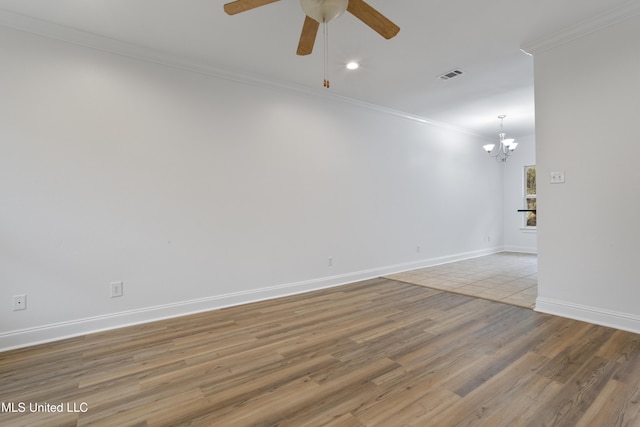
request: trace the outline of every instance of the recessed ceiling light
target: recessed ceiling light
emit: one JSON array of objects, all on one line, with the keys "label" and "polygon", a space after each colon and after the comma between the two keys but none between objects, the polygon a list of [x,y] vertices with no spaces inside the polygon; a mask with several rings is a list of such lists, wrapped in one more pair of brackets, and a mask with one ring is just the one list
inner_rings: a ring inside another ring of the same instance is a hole
[{"label": "recessed ceiling light", "polygon": [[346,68],[350,70],[354,70],[358,68],[359,68],[359,63],[353,61],[346,64]]}]

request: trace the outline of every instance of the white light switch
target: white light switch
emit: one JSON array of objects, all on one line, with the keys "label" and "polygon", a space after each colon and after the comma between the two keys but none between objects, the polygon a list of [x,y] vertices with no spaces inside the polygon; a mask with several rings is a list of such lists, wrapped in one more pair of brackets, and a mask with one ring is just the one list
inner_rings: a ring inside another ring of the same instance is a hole
[{"label": "white light switch", "polygon": [[550,183],[553,184],[564,183],[565,181],[564,172],[551,172],[550,175]]}]

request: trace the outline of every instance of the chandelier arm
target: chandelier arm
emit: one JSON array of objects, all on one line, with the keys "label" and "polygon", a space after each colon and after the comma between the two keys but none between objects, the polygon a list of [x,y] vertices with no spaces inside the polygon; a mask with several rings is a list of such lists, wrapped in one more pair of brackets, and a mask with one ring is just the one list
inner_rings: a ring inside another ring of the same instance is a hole
[{"label": "chandelier arm", "polygon": [[499,115],[498,117],[500,120],[500,129],[498,146],[496,148],[495,146],[489,151],[486,152],[498,162],[506,162],[508,158],[513,154],[514,149],[510,148],[514,141],[513,139],[506,139],[506,134],[504,131],[504,127],[503,122],[506,115]]}]

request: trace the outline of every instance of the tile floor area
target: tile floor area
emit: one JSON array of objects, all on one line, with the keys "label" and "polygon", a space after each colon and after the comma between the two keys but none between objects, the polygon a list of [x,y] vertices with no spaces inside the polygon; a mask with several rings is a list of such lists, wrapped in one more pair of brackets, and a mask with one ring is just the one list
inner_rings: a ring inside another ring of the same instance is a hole
[{"label": "tile floor area", "polygon": [[519,253],[503,252],[496,254],[425,268],[384,276],[390,279],[431,288],[502,302],[526,308],[534,308],[537,295],[537,255]]}]

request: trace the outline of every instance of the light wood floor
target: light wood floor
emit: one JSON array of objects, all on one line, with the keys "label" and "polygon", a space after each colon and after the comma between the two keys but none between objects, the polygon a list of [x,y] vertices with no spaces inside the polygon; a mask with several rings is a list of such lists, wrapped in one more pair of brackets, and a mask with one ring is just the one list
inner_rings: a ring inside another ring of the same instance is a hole
[{"label": "light wood floor", "polygon": [[[49,344],[0,353],[0,426],[64,426],[68,425],[145,426],[391,426],[640,426],[640,335],[538,313],[527,309],[389,280],[376,279],[331,289],[74,338]],[[29,404],[71,405],[85,412],[29,413]],[[10,403],[18,410],[20,403],[26,405],[25,413],[8,413]]]}]

